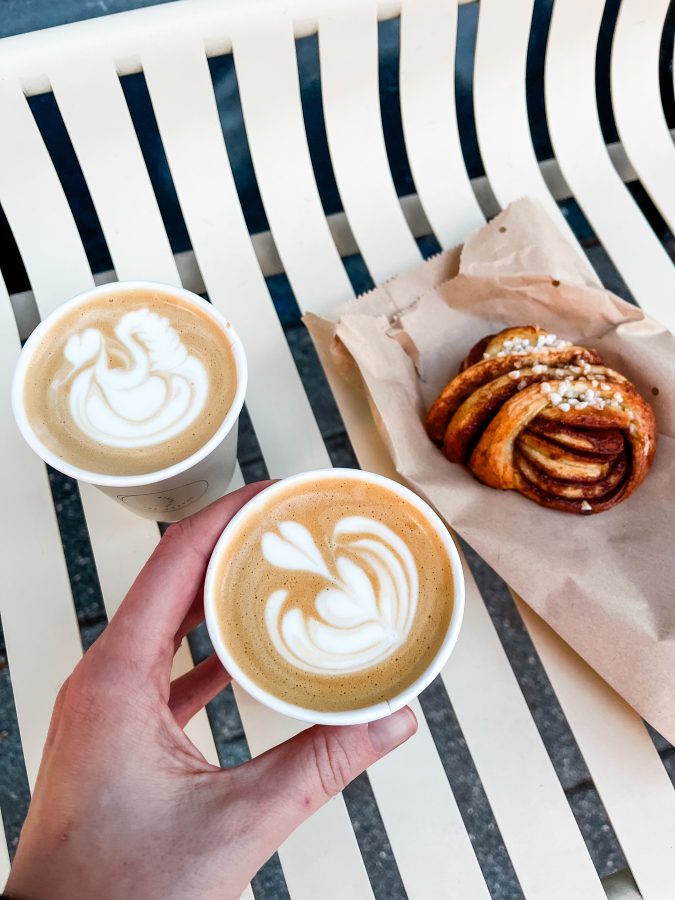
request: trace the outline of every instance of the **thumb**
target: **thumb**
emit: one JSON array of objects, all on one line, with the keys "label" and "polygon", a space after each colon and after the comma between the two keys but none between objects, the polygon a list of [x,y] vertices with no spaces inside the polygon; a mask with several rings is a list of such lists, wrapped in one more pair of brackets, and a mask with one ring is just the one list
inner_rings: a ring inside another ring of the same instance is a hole
[{"label": "thumb", "polygon": [[272,854],[293,830],[368,767],[412,736],[417,729],[417,721],[410,707],[405,707],[392,715],[365,725],[335,727],[331,726],[315,726],[245,764],[237,770],[250,786],[250,795],[258,809],[257,821],[261,845],[258,849],[263,859]]}]

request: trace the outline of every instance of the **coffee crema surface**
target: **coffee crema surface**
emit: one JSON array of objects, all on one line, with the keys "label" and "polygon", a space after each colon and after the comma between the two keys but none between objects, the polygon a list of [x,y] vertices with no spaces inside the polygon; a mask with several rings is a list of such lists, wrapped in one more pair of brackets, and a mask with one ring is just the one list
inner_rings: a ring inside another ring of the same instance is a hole
[{"label": "coffee crema surface", "polygon": [[112,289],[110,295],[100,295],[71,310],[47,331],[29,362],[24,389],[24,402],[29,422],[38,439],[52,452],[70,464],[99,474],[124,475],[146,474],[178,463],[195,453],[215,434],[231,407],[236,389],[236,367],[233,352],[222,329],[208,314],[170,294],[149,289],[125,292]]},{"label": "coffee crema surface", "polygon": [[420,510],[384,486],[338,477],[294,485],[271,497],[254,519],[238,525],[217,564],[215,576],[215,609],[222,638],[235,662],[260,688],[287,702],[318,711],[341,711],[361,708],[394,698],[424,673],[438,652],[447,633],[453,607],[453,579],[451,562],[439,536]]}]

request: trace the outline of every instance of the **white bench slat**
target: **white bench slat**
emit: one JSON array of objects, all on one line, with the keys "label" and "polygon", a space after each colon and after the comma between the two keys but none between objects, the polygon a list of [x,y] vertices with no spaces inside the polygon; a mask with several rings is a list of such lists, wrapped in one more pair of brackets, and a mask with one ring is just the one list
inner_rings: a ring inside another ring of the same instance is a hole
[{"label": "white bench slat", "polygon": [[577,252],[592,276],[593,271],[584,252],[546,185],[535,154],[529,124],[526,93],[526,64],[534,0],[518,0],[505,4],[499,0],[484,0],[480,2],[475,54],[473,89],[475,121],[479,146],[487,177],[497,200],[503,208],[519,197],[529,195],[541,203]]},{"label": "white bench slat", "polygon": [[[250,236],[262,273],[266,278],[285,271],[270,231],[261,231]],[[400,197],[401,206],[411,231],[415,237],[424,237],[433,231],[424,211],[418,194],[407,194]],[[173,255],[183,286],[197,293],[203,293],[205,289],[193,250],[183,250]],[[340,257],[346,257],[359,251],[343,212],[329,214],[326,218]],[[570,193],[554,158],[540,162],[540,168],[545,181],[554,198],[560,200],[569,199]],[[614,166],[624,182],[628,183],[637,179],[637,175],[629,161],[621,143],[616,142],[606,145]],[[20,325],[33,297],[32,290],[16,292],[10,298],[15,308],[15,314]],[[491,192],[485,175],[470,180],[476,196],[488,202],[487,194]],[[116,275],[113,269],[94,273],[94,279],[97,285],[115,280]],[[439,177],[451,176],[458,181],[453,186],[453,190],[461,191],[461,182],[466,176],[465,170],[461,169],[443,174]],[[445,211],[447,220],[444,227],[459,229],[451,208]],[[675,128],[670,134],[675,141]]]},{"label": "white bench slat", "polygon": [[[0,276],[0,395],[3,399],[0,420],[0,437],[6,462],[0,473],[4,510],[2,534],[2,564],[5,581],[0,597],[0,609],[8,656],[15,704],[29,785],[33,789],[56,694],[82,654],[79,633],[46,471],[43,463],[28,450],[15,424],[9,404],[11,378],[21,348],[4,282]],[[0,145],[0,201],[4,195],[4,174],[9,172],[2,158],[3,149]]]},{"label": "white bench slat", "polygon": [[[11,380],[20,345],[4,283],[0,280],[3,399],[2,431],[3,447],[12,463],[2,469],[3,494],[7,507],[6,526],[3,532],[4,565],[8,580],[0,601],[18,719],[30,787],[34,784],[56,693],[80,657],[81,643],[45,466],[27,447],[15,425],[9,404]],[[26,203],[23,186],[31,180],[39,192],[44,185],[44,175],[51,164],[19,84],[6,79],[0,83],[0,114],[5,130],[0,146],[0,200],[18,242],[33,235],[46,245],[42,259],[49,265],[59,256],[56,246],[46,243],[50,225],[62,219],[63,232],[77,234],[63,196],[54,203]],[[88,271],[83,253],[68,271],[54,275],[54,289],[75,290]],[[24,261],[45,291],[50,285],[46,270],[38,271],[31,258]]]},{"label": "white bench slat", "polygon": [[[465,560],[467,601],[463,628],[452,656],[443,673],[443,679],[526,898],[561,900],[576,897],[605,899],[603,890],[566,798],[480,595]],[[571,669],[570,678],[578,678],[577,672]]]},{"label": "white bench slat", "polygon": [[421,255],[406,223],[397,197],[388,163],[379,102],[377,3],[371,0],[346,0],[338,16],[325,13],[319,15],[319,46],[324,117],[332,164],[345,212],[355,238],[374,281],[380,282],[420,263]]},{"label": "white bench slat", "polygon": [[[675,881],[675,792],[660,758],[640,717],[585,663],[519,598],[513,597],[531,635],[535,636],[539,655],[548,674],[553,676],[557,696],[570,724],[644,900],[667,900],[671,898]],[[584,670],[583,681],[570,677],[570,673]]]},{"label": "white bench slat", "polygon": [[[316,296],[328,309],[353,294],[351,285],[330,233],[312,173],[312,164],[305,135],[292,22],[281,15],[271,15],[251,30],[236,30],[233,40],[233,53],[245,126],[257,181],[276,246],[296,296]],[[264,72],[260,65],[260,58],[266,59]]]},{"label": "white bench slat", "polygon": [[[16,114],[13,124],[22,140],[21,147],[24,158],[30,156],[34,163],[30,176],[19,182],[22,191],[15,203],[32,212],[31,222],[19,233],[14,220],[10,220],[34,289],[37,303],[43,317],[69,296],[91,286],[93,281],[67,202],[30,113],[22,96],[12,107]],[[106,608],[110,617],[157,541],[158,533],[153,523],[127,514],[93,488],[81,484],[83,505]],[[200,748],[211,761],[216,761],[217,757],[205,712],[201,712],[189,726],[193,733],[202,736]],[[186,644],[178,653],[176,675],[186,671],[192,661]],[[39,229],[34,222],[39,210],[55,211],[54,216],[42,215]],[[90,142],[80,154],[87,160],[87,154],[95,155],[97,148]],[[60,248],[58,260],[43,251],[43,247]],[[110,221],[105,215],[107,208],[103,201],[98,207],[103,209],[106,224]],[[78,129],[76,121],[74,131],[78,137],[87,127]],[[128,195],[129,208],[133,208],[134,195]],[[87,118],[84,105],[78,115]],[[67,286],[61,282],[71,274]],[[23,455],[30,455],[28,448],[24,448]],[[168,255],[173,262],[167,243]]]},{"label": "white bench slat", "polygon": [[[21,607],[24,617],[17,631],[25,645],[18,650],[16,664],[12,662],[15,696],[29,781],[33,786],[56,690],[82,654],[57,530],[58,562],[46,554],[50,539],[35,532],[50,530],[52,505],[43,466],[17,435],[20,445],[14,457],[43,472],[32,476],[32,482],[46,481],[47,497],[36,510],[34,503],[26,510],[33,513],[32,540],[45,549],[47,572],[36,570],[31,562],[31,574],[36,580],[26,586],[31,595]],[[93,284],[75,224],[23,95],[11,86],[6,86],[4,111],[22,150],[1,167],[7,174],[16,172],[20,161],[29,167],[30,174],[14,183],[23,193],[3,199],[43,314],[50,312],[62,299]],[[111,616],[158,539],[157,526],[126,513],[93,487],[81,484],[82,498],[108,615]],[[121,249],[115,262],[123,277],[157,277],[176,282],[174,261],[167,240],[166,254],[152,276],[140,267],[141,259],[129,259]],[[185,729],[210,762],[217,763],[217,754],[205,711],[199,712]],[[65,573],[67,607],[57,622],[53,594],[59,568]],[[115,195],[108,191],[103,168],[94,166],[85,173],[100,187],[107,203],[115,203]],[[120,221],[106,215],[108,207],[98,203],[98,211],[113,236],[124,244],[125,236]],[[186,641],[176,656],[173,674],[177,677],[193,665]],[[133,209],[143,183],[129,183],[125,200],[132,203],[116,210]],[[14,658],[14,621],[2,615],[10,655]],[[49,678],[50,660],[60,653],[64,659],[56,678]],[[35,621],[41,621],[48,644],[44,649],[33,634]],[[26,676],[21,669],[28,666],[35,671],[34,654],[41,660],[38,685],[33,670]],[[88,141],[88,122],[78,131],[79,119],[71,132]],[[97,147],[90,142],[80,162],[96,157]],[[44,602],[45,597],[51,602],[47,610],[33,610],[34,602]],[[73,118],[85,115],[88,109],[73,106]],[[24,713],[23,693],[28,690],[31,707]],[[35,736],[23,720],[29,715],[35,726]],[[64,244],[69,250],[68,265],[63,260]],[[12,558],[25,561],[25,554],[15,553]],[[109,135],[111,149],[116,144],[115,135]],[[24,209],[31,213],[28,221],[22,214]],[[129,234],[125,246],[134,247]],[[164,250],[159,242],[155,257]],[[36,223],[38,208],[41,228]],[[60,239],[54,239],[54,226]],[[120,90],[116,100],[123,100]],[[32,543],[26,538],[24,548]],[[58,258],[50,256],[56,249]]]},{"label": "white bench slat", "polygon": [[[145,75],[174,182],[193,247],[212,302],[232,320],[250,356],[255,350],[259,363],[250,365],[246,404],[261,446],[274,449],[274,458],[266,459],[271,478],[325,465],[325,450],[251,245],[239,203],[219,120],[207,63],[201,45],[177,41],[172,46],[165,42],[144,56]],[[285,439],[290,434],[303,435],[303,442],[297,446]],[[184,126],[193,119],[201,124],[198,133]]]},{"label": "white bench slat", "polygon": [[[14,202],[33,212],[47,208],[54,216],[44,216],[41,229],[26,230],[19,234],[15,222],[10,219],[32,283],[35,287],[36,300],[43,317],[71,294],[93,285],[91,274],[81,264],[84,253],[61,187],[29,111],[21,106],[25,99],[21,98],[12,107],[16,129],[14,133],[23,158],[29,148],[37,168],[32,170],[32,178],[20,182],[22,196],[14,198]],[[111,517],[115,515],[115,505],[92,488],[87,488],[82,498],[94,555],[108,612],[110,616],[138,571],[159,536],[153,523],[131,516],[125,517],[123,528],[112,528],[107,507],[112,507]],[[209,742],[201,749],[213,760],[217,757],[205,714],[201,712],[203,733],[208,733]],[[41,250],[46,247],[61,247],[61,254],[54,275],[50,279],[49,268],[57,262]],[[187,646],[178,653],[179,674],[186,669],[190,659]],[[60,281],[61,268],[79,279],[65,286]],[[73,269],[63,261],[65,256],[73,262]],[[125,586],[123,590],[119,590],[120,575]],[[198,722],[190,724],[193,730],[198,729]],[[23,454],[30,455],[30,451],[24,447]],[[138,561],[139,551],[144,555]],[[59,229],[59,212],[62,225]],[[69,291],[64,295],[59,289]]]},{"label": "white bench slat", "polygon": [[[357,900],[373,900],[373,894],[343,798],[339,794],[319,810],[279,847],[279,856],[290,895],[294,900],[324,898],[328,900],[343,900],[347,897]],[[272,746],[297,734],[306,727],[304,723],[274,715],[235,684],[233,688],[251,754],[255,757]]]},{"label": "white bench slat", "polygon": [[[31,178],[15,183],[18,190],[9,194],[2,192],[4,203],[34,288],[39,309],[46,315],[70,294],[59,293],[64,290],[74,293],[87,288],[93,283],[73,221],[62,190],[24,98],[14,92],[10,95],[13,133],[21,144],[21,158],[32,161]],[[95,559],[108,614],[111,615],[156,542],[158,535],[156,526],[128,514],[90,486],[82,485],[82,498]],[[44,611],[25,620],[22,634],[29,639],[36,620],[43,623],[56,650],[60,647],[60,637],[65,628],[72,629],[73,609],[68,590],[69,611],[62,614],[62,627],[46,628],[49,621]],[[43,722],[41,741],[23,740],[31,786],[46,730]],[[62,681],[76,663],[81,650],[75,621],[74,639],[63,638],[64,652],[68,654],[69,664]],[[47,214],[41,217],[41,228],[33,227],[31,234],[21,215],[21,209],[52,211],[54,218]],[[15,458],[43,467],[22,442]],[[210,742],[202,749],[212,760],[217,759],[206,716],[201,714]],[[31,602],[42,602],[50,595],[36,586],[31,589]],[[39,525],[52,508],[51,498],[48,494],[44,507],[35,514]],[[182,671],[190,661],[189,651],[186,645],[179,653],[179,666]],[[43,253],[43,247],[60,248],[58,263],[47,253]],[[16,157],[3,167],[8,174],[15,171]],[[60,281],[61,271],[74,279],[66,286]],[[55,687],[45,678],[44,687],[51,692],[52,703]],[[56,232],[50,231],[56,224],[59,213],[61,226]],[[26,649],[22,658],[30,661],[31,653]],[[19,666],[16,681],[24,680]],[[67,650],[74,644],[77,655]],[[57,266],[51,278],[50,266]],[[195,730],[199,723],[197,719],[191,726]],[[39,658],[46,658],[42,651]]]},{"label": "white bench slat", "polygon": [[[140,72],[139,49],[153,45],[166,36],[180,34],[187,40],[194,40],[202,44],[208,56],[220,55],[228,50],[227,28],[233,21],[251,18],[251,13],[263,17],[279,6],[277,0],[207,0],[178,0],[168,9],[162,5],[128,10],[124,15],[113,15],[74,22],[67,25],[6,38],[0,63],[0,73],[20,75],[28,94],[42,93],[50,89],[46,71],[52,61],[67,58],[76,59],[83,46],[98,55],[108,55],[117,61],[119,75]],[[340,14],[343,0],[285,0],[284,6],[293,19],[296,38],[316,33],[316,14],[320,9]],[[393,18],[397,13],[397,2],[381,2],[378,14],[381,19]],[[462,3],[476,0],[458,0]]]},{"label": "white bench slat", "polygon": [[93,486],[80,482],[79,486],[98,574],[108,619],[112,617],[141,569],[157,545],[160,535],[156,524],[149,520],[139,518],[105,495]]},{"label": "white bench slat", "polygon": [[[178,283],[176,267],[159,215],[117,75],[104,61],[95,61],[85,58],[81,62],[82,68],[71,70],[65,68],[50,74],[55,96],[97,212],[119,279],[155,277]],[[130,514],[89,485],[81,484],[80,489],[108,617],[112,616],[142,566],[156,545],[159,535],[156,524]],[[36,294],[39,307],[46,313],[42,299]],[[144,226],[142,230],[135,228],[139,222]]]},{"label": "white bench slat", "polygon": [[[218,116],[206,59],[201,45],[177,41],[143,57],[145,76],[185,221],[211,300],[231,318],[244,343],[251,364],[247,404],[270,474],[277,477],[328,464],[328,457],[271,302],[250,241],[236,191]],[[372,892],[343,799],[337,798],[319,813],[321,829],[314,819],[300,828],[280,849],[280,860],[293,898],[321,896],[328,885],[339,885],[341,879],[352,886],[354,897],[371,898]],[[297,724],[265,709],[239,692],[238,703],[251,753],[257,754],[285,739],[297,730]],[[184,127],[193,116],[201,125],[197,134]]]},{"label": "white bench slat", "polygon": [[545,93],[550,137],[562,172],[585,215],[637,301],[645,310],[675,332],[675,307],[669,300],[675,293],[675,271],[669,258],[611,164],[599,122],[595,89],[595,66],[597,39],[605,4],[603,0],[570,0],[554,5],[548,39],[545,69]]},{"label": "white bench slat", "polygon": [[671,230],[675,233],[675,193],[672,182],[675,165],[675,151],[661,101],[658,64],[662,32],[670,4],[667,0],[624,0],[620,7],[614,34],[610,69],[613,113],[622,144],[642,183]]},{"label": "white bench slat", "polygon": [[119,79],[112,60],[92,58],[82,53],[76,67],[71,64],[49,71],[52,88],[90,192],[118,278],[122,280],[145,279],[180,285],[178,273]]},{"label": "white bench slat", "polygon": [[65,299],[93,286],[93,279],[72,214],[29,106],[18,82],[0,79],[0,108],[3,125],[3,138],[0,142],[0,176],[2,180],[2,203],[16,241],[21,250],[35,296],[40,297],[44,311],[49,311]]},{"label": "white bench slat", "polygon": [[[326,224],[312,170],[302,115],[294,40],[290,24],[281,17],[276,21],[267,20],[263,32],[256,31],[254,37],[236,34],[233,51],[248,141],[271,232],[301,309],[322,312],[354,295]],[[373,773],[371,782],[378,805],[385,812],[384,822],[408,896],[426,898],[460,892],[463,885],[471,884],[474,897],[487,890],[432,738],[418,706],[421,724],[418,736]],[[269,82],[259,80],[259,59],[263,55],[273,76]],[[426,811],[422,821],[410,816],[410,798]],[[274,127],[269,121],[270,107],[283,127]]]},{"label": "white bench slat", "polygon": [[[80,59],[77,69],[50,73],[54,92],[94,203],[119,279],[157,279],[173,285],[181,283],[118,77],[112,65],[97,59]],[[108,618],[112,616],[138,573],[158,542],[159,531],[153,522],[134,516],[90,486],[81,485],[81,493]],[[218,758],[206,711],[200,710],[186,727],[187,733],[209,762],[217,764]],[[176,678],[193,667],[188,643],[184,639],[175,657],[172,674]]]},{"label": "white bench slat", "polygon": [[413,0],[403,0],[400,27],[400,99],[403,130],[409,163],[419,199],[436,236],[443,247],[452,247],[464,241],[468,233],[484,224],[485,220],[467,175],[459,136],[455,95],[455,51],[457,31],[457,5],[455,0],[428,0],[422,4]]},{"label": "white bench slat", "polygon": [[489,900],[490,895],[454,797],[448,789],[448,782],[420,704],[416,699],[411,705],[419,722],[417,734],[394,753],[380,760],[367,771],[407,895],[412,900],[445,900],[449,897],[468,898],[472,900]]},{"label": "white bench slat", "polygon": [[[370,768],[368,773],[406,891],[409,896],[431,900],[457,896],[478,900],[489,895],[460,814],[453,799],[444,806],[445,814],[439,817],[433,813],[438,833],[431,841],[424,820],[428,812],[427,801],[432,791],[439,786],[437,766],[445,783],[441,790],[447,794],[447,781],[438,757],[427,766],[419,759],[418,742],[433,742],[419,703],[415,702],[413,706],[420,725],[417,735],[396,751]],[[235,685],[234,690],[240,712],[245,712],[247,723],[246,733],[252,752],[257,752],[258,729],[263,736],[266,726],[264,709]],[[348,883],[340,875],[337,884],[323,888],[320,896],[334,897],[338,900],[361,896],[358,884]],[[330,845],[334,829],[332,820],[321,816],[321,811],[311,819],[313,827],[319,829],[326,845]],[[291,881],[287,872],[286,877],[291,896],[295,897],[296,886]],[[402,761],[413,770],[406,777],[402,777]],[[303,726],[299,721],[293,731],[299,732]],[[329,861],[324,858],[320,862],[325,866]]]}]

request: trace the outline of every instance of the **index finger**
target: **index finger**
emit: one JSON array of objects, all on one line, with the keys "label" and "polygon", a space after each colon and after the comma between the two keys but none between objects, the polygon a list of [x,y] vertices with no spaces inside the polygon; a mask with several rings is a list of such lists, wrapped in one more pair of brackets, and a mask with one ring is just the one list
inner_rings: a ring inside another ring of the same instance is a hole
[{"label": "index finger", "polygon": [[198,513],[171,526],[164,535],[152,555],[139,574],[112,621],[111,630],[142,638],[145,652],[151,656],[166,647],[173,656],[173,639],[185,617],[203,581],[210,556],[224,528],[237,512],[254,496],[274,482],[266,481],[250,484],[225,496]]}]

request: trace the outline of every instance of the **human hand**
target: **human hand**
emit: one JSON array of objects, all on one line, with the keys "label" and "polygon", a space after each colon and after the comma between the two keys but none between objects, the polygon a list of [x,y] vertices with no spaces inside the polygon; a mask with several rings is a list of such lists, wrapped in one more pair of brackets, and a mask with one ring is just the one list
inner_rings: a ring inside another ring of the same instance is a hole
[{"label": "human hand", "polygon": [[266,482],[237,490],[191,518],[169,528],[103,634],[87,652],[58,693],[34,794],[6,889],[8,897],[26,900],[162,898],[237,898],[258,869],[293,830],[363,770],[415,733],[415,715],[407,708],[372,724],[343,727],[316,726],[237,768],[225,770],[208,763],[182,730],[191,717],[228,684],[229,676],[214,655],[171,683],[172,658],[183,637],[203,619],[203,580],[210,555],[226,523]]}]

